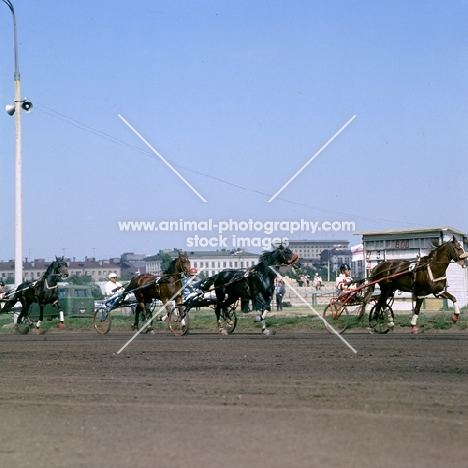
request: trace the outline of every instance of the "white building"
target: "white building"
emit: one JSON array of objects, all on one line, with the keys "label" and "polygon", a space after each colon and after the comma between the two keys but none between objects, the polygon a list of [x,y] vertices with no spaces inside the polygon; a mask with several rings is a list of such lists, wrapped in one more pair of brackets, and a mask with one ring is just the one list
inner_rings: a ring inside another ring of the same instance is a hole
[{"label": "white building", "polygon": [[[248,268],[257,264],[259,260],[259,255],[241,250],[228,250],[224,249],[215,251],[188,251],[186,252],[190,261],[191,266],[199,270],[203,269],[202,274],[205,277],[214,275],[225,269],[233,268],[238,269]],[[151,274],[158,275],[162,274],[161,267],[161,262],[166,254],[175,259],[178,255],[179,250],[174,249],[172,250],[162,250],[156,255],[145,258],[146,266],[146,272]]]}]

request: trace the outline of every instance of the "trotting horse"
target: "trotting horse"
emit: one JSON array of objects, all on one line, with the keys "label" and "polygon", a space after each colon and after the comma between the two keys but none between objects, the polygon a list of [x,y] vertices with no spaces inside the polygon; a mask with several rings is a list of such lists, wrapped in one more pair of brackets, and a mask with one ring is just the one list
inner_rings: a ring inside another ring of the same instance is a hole
[{"label": "trotting horse", "polygon": [[36,281],[32,282],[29,281],[21,283],[15,290],[5,306],[8,308],[13,305],[18,301],[20,301],[22,308],[17,320],[15,327],[17,332],[21,332],[20,326],[24,318],[27,318],[30,306],[34,303],[38,303],[40,310],[40,314],[34,331],[37,334],[41,333],[41,324],[43,320],[44,305],[51,304],[59,309],[60,324],[60,328],[64,328],[64,314],[60,307],[58,300],[58,282],[60,277],[65,278],[69,276],[66,263],[63,258],[56,257],[56,260],[51,263],[42,277]]},{"label": "trotting horse", "polygon": [[[140,311],[146,321],[147,315],[146,304],[151,303],[153,299],[161,300],[166,307],[168,314],[171,309],[169,302],[173,296],[176,304],[182,303],[183,295],[183,278],[190,275],[190,262],[186,253],[179,252],[178,257],[172,261],[168,268],[163,272],[162,276],[157,276],[150,274],[146,274],[140,275],[132,279],[125,289],[122,295],[133,292],[137,300],[138,305],[135,311],[135,318],[132,326],[132,330],[138,330]],[[150,325],[147,330],[149,332],[153,331]]]},{"label": "trotting horse", "polygon": [[222,310],[227,313],[228,308],[236,302],[239,298],[248,299],[256,299],[262,303],[262,315],[258,317],[258,321],[262,321],[262,333],[267,335],[271,333],[266,327],[266,317],[269,311],[272,298],[274,293],[275,281],[277,273],[269,267],[278,267],[286,265],[293,265],[298,259],[298,255],[294,253],[287,247],[281,246],[270,252],[264,252],[261,256],[258,264],[246,270],[236,270],[230,269],[224,270],[213,277],[212,284],[215,290],[217,301],[215,312],[220,334],[226,335],[227,333],[220,319],[220,311]]},{"label": "trotting horse", "polygon": [[423,300],[427,296],[432,294],[436,297],[442,297],[452,301],[454,310],[452,317],[453,322],[458,321],[460,312],[454,296],[445,290],[447,284],[446,271],[450,262],[453,261],[463,266],[468,255],[453,235],[453,239],[438,246],[426,256],[411,262],[407,261],[389,261],[383,262],[374,267],[369,278],[370,283],[375,282],[368,287],[364,296],[362,308],[368,303],[375,288],[375,284],[379,284],[381,293],[377,305],[377,313],[386,305],[387,299],[393,297],[395,291],[412,292],[415,299],[415,304],[411,321],[411,333],[418,333],[417,321]]}]

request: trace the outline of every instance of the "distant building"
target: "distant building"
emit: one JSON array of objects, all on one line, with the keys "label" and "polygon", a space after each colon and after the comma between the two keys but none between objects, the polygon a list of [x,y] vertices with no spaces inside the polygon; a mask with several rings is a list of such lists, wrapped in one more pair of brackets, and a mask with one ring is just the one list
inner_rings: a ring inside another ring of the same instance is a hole
[{"label": "distant building", "polygon": [[[86,258],[82,261],[78,261],[66,259],[68,266],[68,271],[70,275],[79,276],[89,276],[95,281],[106,278],[111,273],[116,273],[119,277],[121,274],[120,260],[117,262],[109,260],[103,260],[97,261],[93,258]],[[28,281],[39,279],[45,272],[51,262],[47,262],[43,259],[35,259],[35,260],[23,262],[23,280]],[[0,262],[0,277],[5,280],[9,278],[14,278],[14,260],[7,262]]]},{"label": "distant building", "polygon": [[[146,273],[146,264],[143,260],[147,255],[138,255],[126,253],[121,256],[105,260],[98,260],[86,256],[84,260],[69,259],[65,259],[67,262],[69,275],[79,277],[88,276],[94,281],[107,280],[109,273],[114,273],[121,277],[127,274],[135,275]],[[23,261],[23,281],[33,281],[42,277],[51,262],[41,258],[30,261]],[[12,283],[14,279],[14,259],[7,262],[0,261],[0,278],[6,282]]]},{"label": "distant building", "polygon": [[345,250],[349,250],[349,242],[345,240],[289,240],[289,248],[294,252],[298,254],[300,258],[300,262],[305,265],[312,265],[321,261],[321,256],[323,251]]},{"label": "distant building", "polygon": [[[205,277],[214,275],[225,269],[231,268],[236,269],[248,268],[258,263],[259,258],[259,254],[250,253],[243,250],[228,250],[224,249],[215,251],[187,251],[191,266],[199,270],[203,269],[202,273]],[[161,262],[166,254],[175,259],[178,255],[179,249],[162,250],[156,255],[145,258],[146,266],[146,271],[151,274],[158,275],[162,273],[161,268]]]}]

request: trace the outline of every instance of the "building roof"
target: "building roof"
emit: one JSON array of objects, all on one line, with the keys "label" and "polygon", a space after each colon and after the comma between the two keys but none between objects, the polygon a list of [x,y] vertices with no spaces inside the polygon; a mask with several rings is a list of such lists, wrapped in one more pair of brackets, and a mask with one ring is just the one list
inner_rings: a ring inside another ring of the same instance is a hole
[{"label": "building roof", "polygon": [[460,231],[449,226],[443,226],[439,227],[423,228],[409,229],[399,230],[377,231],[367,231],[357,232],[353,235],[381,235],[404,234],[415,234],[422,233],[439,232],[448,231],[466,237],[468,236],[467,234]]},{"label": "building roof", "polygon": [[[248,257],[253,258],[257,258],[261,255],[248,252],[241,250],[218,250],[216,251],[186,251],[190,261],[191,260],[199,259],[216,258],[236,258],[241,257],[246,258]],[[175,259],[178,255],[179,250],[172,250],[170,251],[161,251],[156,255],[144,258],[145,262],[157,261],[161,260],[162,256],[166,254]]]},{"label": "building roof", "polygon": [[299,240],[289,239],[288,242],[289,244],[296,243],[305,243],[303,242],[312,243],[347,243],[348,245],[349,241],[348,240],[332,239],[327,239],[329,240],[324,239],[320,240],[315,240],[307,239]]}]

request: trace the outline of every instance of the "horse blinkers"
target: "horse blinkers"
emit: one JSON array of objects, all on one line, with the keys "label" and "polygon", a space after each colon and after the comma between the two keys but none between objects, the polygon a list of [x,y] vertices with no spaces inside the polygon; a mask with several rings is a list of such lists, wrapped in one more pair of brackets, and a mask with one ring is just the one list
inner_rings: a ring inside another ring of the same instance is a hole
[{"label": "horse blinkers", "polygon": [[56,270],[58,273],[62,278],[66,278],[69,276],[68,269],[67,270],[68,264],[64,261],[64,257],[60,258],[56,257],[56,260],[58,264]]},{"label": "horse blinkers", "polygon": [[452,246],[455,252],[455,256],[458,257],[458,261],[455,257],[454,260],[455,261],[465,268],[468,265],[466,265],[468,257],[468,252],[465,252],[460,242],[454,236],[452,242]]}]

